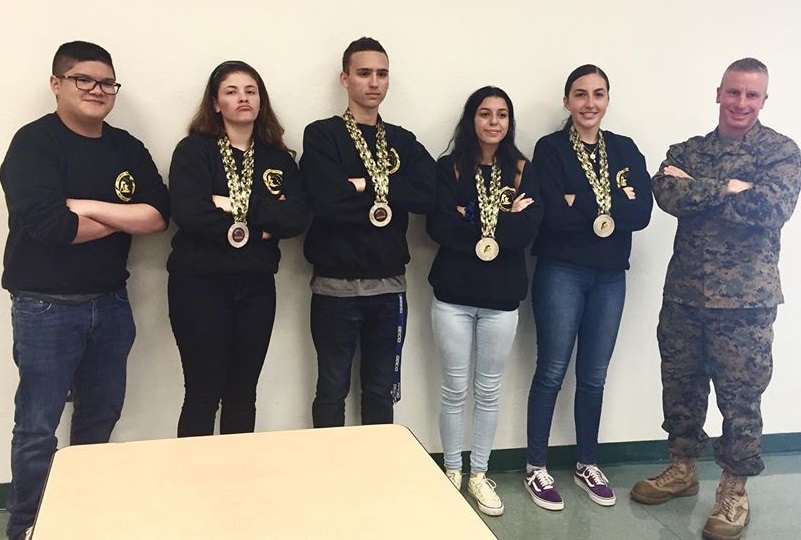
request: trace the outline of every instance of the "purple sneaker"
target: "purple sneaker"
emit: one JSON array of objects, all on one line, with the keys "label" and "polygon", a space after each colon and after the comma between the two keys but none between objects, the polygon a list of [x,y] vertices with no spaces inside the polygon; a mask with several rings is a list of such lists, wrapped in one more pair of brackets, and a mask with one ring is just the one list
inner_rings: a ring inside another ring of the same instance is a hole
[{"label": "purple sneaker", "polygon": [[589,496],[592,501],[601,506],[613,506],[616,502],[616,498],[614,492],[608,485],[608,480],[598,467],[594,465],[588,465],[586,466],[577,466],[574,475],[574,480],[575,484],[585,491]]},{"label": "purple sneaker", "polygon": [[531,496],[534,503],[542,508],[555,511],[564,509],[564,503],[554,485],[554,478],[550,476],[545,468],[541,468],[525,472],[524,485]]}]

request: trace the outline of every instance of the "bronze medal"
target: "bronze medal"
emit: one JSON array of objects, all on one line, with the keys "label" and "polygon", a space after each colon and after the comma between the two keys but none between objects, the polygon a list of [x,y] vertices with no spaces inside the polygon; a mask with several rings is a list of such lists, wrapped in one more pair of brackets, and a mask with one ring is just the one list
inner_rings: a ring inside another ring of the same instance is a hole
[{"label": "bronze medal", "polygon": [[499,247],[497,242],[494,238],[488,237],[483,237],[476,243],[475,251],[478,258],[484,261],[492,261],[499,255]]},{"label": "bronze medal", "polygon": [[593,231],[598,237],[605,238],[611,235],[615,229],[615,223],[613,218],[607,214],[600,214],[595,219],[593,223]]},{"label": "bronze medal", "polygon": [[369,219],[372,224],[377,227],[383,227],[389,224],[392,218],[392,211],[387,203],[380,202],[376,202],[371,208],[369,212]]},{"label": "bronze medal", "polygon": [[246,223],[238,222],[234,222],[228,230],[227,238],[231,246],[235,248],[241,248],[248,242],[249,236],[249,230]]}]

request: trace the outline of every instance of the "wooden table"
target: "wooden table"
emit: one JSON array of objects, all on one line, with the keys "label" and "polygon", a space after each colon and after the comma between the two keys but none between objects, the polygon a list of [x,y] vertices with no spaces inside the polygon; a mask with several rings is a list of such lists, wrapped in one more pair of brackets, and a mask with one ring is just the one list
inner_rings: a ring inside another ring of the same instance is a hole
[{"label": "wooden table", "polygon": [[34,528],[33,540],[276,539],[432,539],[441,540],[495,539],[494,535],[462,496],[457,492],[408,429],[396,424],[204,437],[67,447],[55,453]]}]

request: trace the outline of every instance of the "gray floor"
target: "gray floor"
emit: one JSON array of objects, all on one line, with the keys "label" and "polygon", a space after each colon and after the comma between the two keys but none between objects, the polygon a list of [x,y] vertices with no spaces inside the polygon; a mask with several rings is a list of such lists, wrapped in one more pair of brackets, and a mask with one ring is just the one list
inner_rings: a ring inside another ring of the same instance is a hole
[{"label": "gray floor", "polygon": [[[489,475],[498,483],[498,491],[505,504],[505,515],[494,518],[481,515],[500,540],[528,539],[545,540],[659,540],[697,539],[712,507],[719,474],[717,466],[711,462],[704,462],[700,464],[701,490],[698,496],[675,500],[659,506],[644,506],[629,500],[628,489],[641,478],[658,472],[662,465],[644,464],[610,466],[603,469],[616,491],[618,500],[615,506],[608,508],[597,506],[572,483],[572,472],[567,470],[552,471],[565,502],[565,510],[558,512],[550,512],[536,507],[523,487],[521,473],[496,473]],[[749,540],[795,540],[801,538],[800,528],[794,519],[801,516],[801,496],[794,490],[801,481],[801,454],[766,457],[766,471],[759,477],[748,482],[748,489],[753,518],[743,538]],[[8,516],[5,511],[0,511],[0,530],[4,531]],[[474,501],[466,496],[474,507]]]},{"label": "gray floor", "polygon": [[[482,516],[499,539],[574,540],[664,540],[697,539],[712,508],[720,471],[714,462],[702,462],[699,466],[701,488],[698,496],[674,500],[662,505],[650,506],[642,505],[630,500],[628,490],[641,478],[655,474],[661,470],[662,465],[644,464],[611,466],[602,468],[616,491],[617,505],[606,508],[596,505],[572,482],[572,471],[566,470],[551,471],[565,501],[565,509],[556,513],[536,507],[523,487],[521,473],[497,473],[490,475],[498,485],[497,490],[505,505],[505,515],[495,518]],[[761,476],[749,481],[747,487],[752,516],[743,538],[750,540],[795,540],[801,538],[801,532],[795,518],[801,516],[801,500],[795,489],[801,479],[801,455],[770,456],[765,459],[766,469]],[[467,496],[474,508],[476,504]]]}]

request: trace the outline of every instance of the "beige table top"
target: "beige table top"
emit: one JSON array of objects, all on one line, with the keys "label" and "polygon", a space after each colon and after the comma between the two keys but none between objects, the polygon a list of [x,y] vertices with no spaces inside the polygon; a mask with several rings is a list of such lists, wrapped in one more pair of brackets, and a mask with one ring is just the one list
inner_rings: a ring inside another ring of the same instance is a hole
[{"label": "beige table top", "polygon": [[408,429],[396,424],[176,439],[68,447],[55,454],[34,529],[33,540],[86,540],[221,539],[226,538],[259,539],[495,539],[494,535],[442,473]]}]

